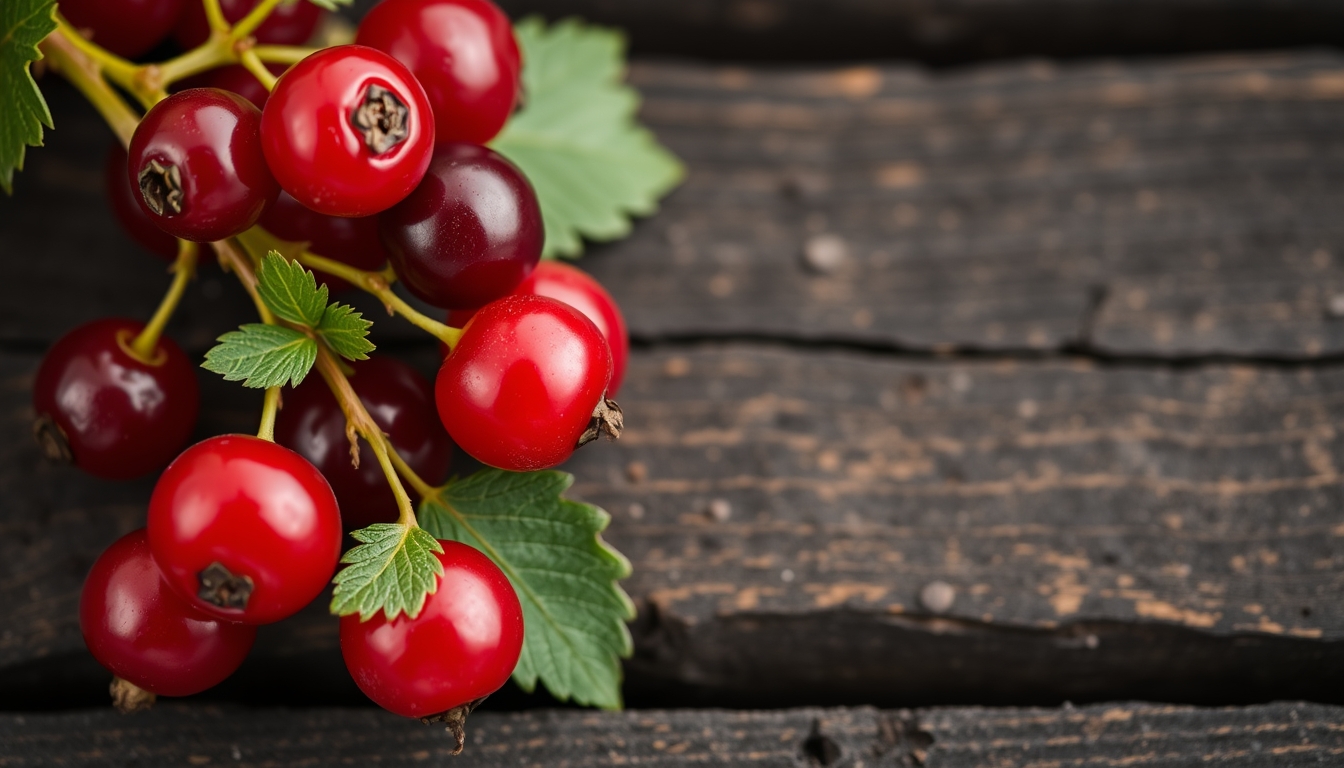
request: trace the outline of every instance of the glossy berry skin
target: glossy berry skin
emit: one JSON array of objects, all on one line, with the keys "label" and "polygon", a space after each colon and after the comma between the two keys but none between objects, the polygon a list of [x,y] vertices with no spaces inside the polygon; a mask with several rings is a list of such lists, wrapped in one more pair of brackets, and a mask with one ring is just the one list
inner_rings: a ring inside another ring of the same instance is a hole
[{"label": "glossy berry skin", "polygon": [[[526,294],[544,296],[558,300],[579,310],[594,323],[607,341],[612,354],[613,372],[607,395],[614,398],[622,382],[629,350],[627,326],[618,305],[610,295],[594,278],[571,264],[554,260],[545,260],[540,262],[531,274],[513,291],[514,296]],[[475,315],[474,310],[459,310],[448,313],[447,322],[452,327],[461,328]],[[446,354],[448,350],[444,346],[441,351]]]},{"label": "glossy berry skin", "polygon": [[383,52],[362,46],[346,45],[319,50],[291,67],[277,82],[262,114],[262,134],[265,157],[282,188],[304,205],[328,216],[365,217],[386,210],[410,194],[424,175],[432,154],[435,131],[433,115],[422,87],[402,64]]},{"label": "glossy berry skin", "polygon": [[127,176],[127,154],[120,144],[113,144],[109,150],[104,169],[105,194],[112,212],[125,232],[135,241],[154,255],[171,262],[176,258],[178,247],[177,239],[160,229],[157,225],[141,207],[138,190],[129,183]]},{"label": "glossy berry skin", "polygon": [[412,294],[433,305],[450,309],[474,309],[509,294],[532,270],[539,261],[544,238],[540,209],[531,185],[516,166],[494,151],[472,144],[440,144],[424,180],[404,201],[379,217],[380,230],[398,276]]},{"label": "glossy berry skin", "polygon": [[594,324],[574,308],[548,297],[512,295],[483,307],[467,325],[455,349],[444,362],[436,379],[436,399],[439,415],[453,440],[473,457],[487,465],[511,471],[530,471],[552,467],[568,459],[579,443],[607,389],[611,373],[611,356],[607,343]]},{"label": "glossy berry skin", "polygon": [[[278,45],[300,45],[306,43],[313,35],[323,16],[323,10],[308,0],[293,0],[289,2],[282,2],[252,34],[258,43]],[[191,49],[206,41],[209,35],[209,27],[201,0],[188,0],[172,32],[174,40],[185,49]],[[226,20],[231,24],[240,21],[258,4],[259,0],[220,0],[221,9]]]},{"label": "glossy berry skin", "polygon": [[94,43],[124,58],[135,58],[145,53],[166,38],[177,22],[186,5],[200,5],[199,0],[61,0],[59,7],[62,14],[75,28],[90,34]]},{"label": "glossy berry skin", "polygon": [[[371,271],[383,269],[388,260],[388,255],[379,235],[377,219],[373,217],[349,218],[330,216],[316,212],[304,206],[287,193],[282,192],[275,202],[267,211],[259,223],[269,232],[287,241],[310,243],[309,250],[317,254],[363,270]],[[346,281],[318,272],[318,280],[325,283],[333,294],[351,287]]]},{"label": "glossy berry skin", "polygon": [[521,57],[509,18],[490,0],[385,0],[370,11],[361,22],[355,42],[385,51],[406,65],[424,86],[435,114],[438,142],[467,142],[484,144],[496,136],[514,109],[520,92]]},{"label": "glossy berry skin", "polygon": [[439,714],[495,692],[510,678],[520,656],[524,631],[522,610],[516,593],[505,575],[488,557],[468,545],[451,541],[440,541],[444,551],[436,555],[445,568],[435,592],[427,597],[423,610],[412,620],[403,614],[389,623],[382,612],[363,622],[358,615],[343,616],[340,622],[341,649],[348,669],[359,688],[374,702],[393,713],[409,717],[426,717]]},{"label": "glossy berry skin", "polygon": [[184,696],[201,692],[223,681],[240,666],[254,642],[256,627],[215,620],[193,609],[167,586],[152,557],[144,528],[121,537],[99,556],[83,585],[79,608],[80,627],[88,649],[98,662],[113,674],[157,695]]},{"label": "glossy berry skin", "polygon": [[[207,439],[188,448],[164,471],[151,496],[147,526],[153,555],[170,586],[195,608],[214,617],[250,624],[263,624],[281,620],[303,608],[322,591],[335,570],[341,542],[341,523],[336,501],[327,482],[312,464],[290,449],[247,435],[226,435]],[[221,591],[203,599],[203,579],[248,592],[239,582],[244,577],[251,580],[250,591],[240,605]],[[225,570],[211,569],[216,562]]]},{"label": "glossy berry skin", "polygon": [[[371,449],[361,440],[359,468],[352,467],[345,431],[346,419],[322,377],[310,376],[299,387],[285,393],[284,406],[277,417],[275,434],[277,442],[292,449],[313,463],[330,483],[338,501],[347,530],[355,530],[377,522],[395,522],[399,512],[386,479]],[[386,356],[377,356],[354,364],[349,381],[378,426],[388,435],[396,451],[418,475],[435,486],[447,476],[452,444],[436,416],[432,384],[409,365]]]},{"label": "glossy berry skin", "polygon": [[131,354],[130,345],[144,326],[140,322],[116,317],[93,321],[73,329],[54,344],[44,357],[33,384],[33,404],[41,430],[38,434],[47,453],[55,459],[61,452],[60,443],[68,447],[68,458],[85,472],[107,479],[127,479],[140,476],[163,467],[177,454],[194,428],[199,406],[199,392],[194,365],[176,344],[161,336],[155,357],[146,363]]},{"label": "glossy berry skin", "polygon": [[255,224],[280,191],[267,166],[261,150],[261,113],[253,104],[236,94],[213,88],[188,89],[167,97],[148,112],[134,132],[129,149],[128,178],[131,185],[140,190],[138,201],[142,210],[159,228],[172,235],[197,242],[209,242],[233,236]]}]

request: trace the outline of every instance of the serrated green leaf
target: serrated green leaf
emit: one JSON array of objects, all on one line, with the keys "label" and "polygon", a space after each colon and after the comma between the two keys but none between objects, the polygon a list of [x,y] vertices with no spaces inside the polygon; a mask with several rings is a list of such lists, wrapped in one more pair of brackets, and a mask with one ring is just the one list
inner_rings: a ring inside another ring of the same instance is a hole
[{"label": "serrated green leaf", "polygon": [[546,236],[543,256],[577,256],[582,250],[582,237],[597,241],[617,239],[630,232],[630,216],[654,213],[659,198],[679,183],[685,172],[680,162],[633,119],[639,103],[637,92],[622,82],[624,40],[618,32],[567,19],[547,28],[539,18],[528,18],[515,27],[525,63],[523,73],[525,103],[490,145],[523,169],[538,194]]},{"label": "serrated green leaf", "polygon": [[318,332],[336,353],[349,360],[365,360],[376,347],[366,338],[372,323],[348,305],[334,304],[327,307],[317,328]]},{"label": "serrated green leaf", "polygon": [[202,367],[223,376],[226,381],[243,381],[245,387],[264,389],[289,383],[297,387],[310,371],[316,359],[317,345],[315,341],[301,332],[287,327],[262,324],[242,325],[239,331],[228,332],[218,338],[219,344],[207,352]]},{"label": "serrated green leaf", "polygon": [[42,58],[37,45],[57,27],[54,16],[55,0],[3,0],[0,4],[0,119],[0,188],[11,194],[14,171],[22,170],[27,146],[41,146],[43,142],[43,127],[52,128],[53,124],[49,109],[30,72],[31,62]]},{"label": "serrated green leaf", "polygon": [[298,263],[289,261],[272,249],[262,260],[258,274],[258,289],[263,301],[279,318],[314,329],[322,322],[328,299],[328,287],[324,284],[318,285],[313,273]]},{"label": "serrated green leaf", "polygon": [[389,621],[402,613],[413,619],[422,610],[427,596],[435,591],[443,568],[435,553],[444,551],[438,541],[424,529],[393,523],[382,523],[352,532],[351,536],[362,543],[346,552],[340,560],[347,565],[332,578],[335,584],[330,611],[339,616],[357,614],[366,622],[381,610]]},{"label": "serrated green leaf", "polygon": [[518,593],[524,611],[525,643],[513,679],[526,690],[533,691],[539,679],[556,698],[612,709],[621,707],[621,659],[632,652],[631,637],[625,622],[635,617],[632,602],[616,582],[630,574],[629,562],[600,538],[610,517],[598,507],[564,499],[561,495],[573,482],[573,476],[559,471],[516,473],[487,469],[451,483],[421,503],[419,523],[436,538],[456,540],[480,549],[501,567]]}]

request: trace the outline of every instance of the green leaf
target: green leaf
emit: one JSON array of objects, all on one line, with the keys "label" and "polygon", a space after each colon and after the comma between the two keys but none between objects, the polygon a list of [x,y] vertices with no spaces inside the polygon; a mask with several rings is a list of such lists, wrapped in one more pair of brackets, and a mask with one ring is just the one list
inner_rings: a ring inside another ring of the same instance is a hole
[{"label": "green leaf", "polygon": [[624,622],[634,618],[634,606],[615,581],[630,575],[629,561],[599,538],[610,517],[598,507],[564,499],[560,495],[573,483],[572,475],[556,471],[516,473],[487,469],[451,483],[421,502],[419,523],[436,538],[458,540],[482,550],[506,573],[518,594],[524,611],[525,642],[513,679],[525,690],[532,691],[539,679],[556,698],[607,708],[620,708],[621,658],[631,655],[632,639]]},{"label": "green leaf", "polygon": [[280,326],[261,324],[246,324],[236,331],[226,333],[218,338],[219,344],[206,353],[203,368],[221,374],[228,381],[242,380],[245,386],[252,388],[266,388],[282,385],[288,381],[295,387],[306,377],[316,360],[317,344],[313,339],[296,330]]},{"label": "green leaf", "polygon": [[423,529],[395,523],[380,523],[352,532],[351,536],[362,543],[346,552],[340,560],[347,565],[332,578],[335,584],[330,611],[340,616],[358,613],[363,621],[369,620],[381,610],[390,621],[403,612],[410,618],[416,617],[422,609],[427,596],[436,590],[443,568],[435,553],[444,551],[436,538]]},{"label": "green leaf", "polygon": [[272,249],[262,260],[258,275],[258,289],[263,301],[279,318],[314,329],[322,322],[328,299],[328,290],[325,284],[318,286],[314,274],[298,263],[289,261]]},{"label": "green leaf", "polygon": [[491,145],[520,167],[532,183],[540,201],[546,235],[544,256],[577,256],[582,250],[582,237],[600,241],[624,237],[631,228],[629,216],[653,214],[659,198],[680,182],[685,170],[679,161],[633,119],[640,99],[634,90],[622,83],[624,38],[617,32],[566,19],[548,28],[539,18],[528,18],[514,28],[523,52],[524,107],[513,116]]},{"label": "green leaf", "polygon": [[367,338],[372,322],[364,318],[349,305],[333,304],[325,308],[321,321],[316,328],[318,332],[336,353],[349,360],[365,360],[375,347]]},{"label": "green leaf", "polygon": [[43,127],[54,128],[50,111],[30,72],[31,62],[42,58],[37,45],[57,27],[54,17],[55,0],[3,0],[0,4],[0,188],[11,194],[14,170],[22,170],[27,146],[42,146],[43,140]]}]

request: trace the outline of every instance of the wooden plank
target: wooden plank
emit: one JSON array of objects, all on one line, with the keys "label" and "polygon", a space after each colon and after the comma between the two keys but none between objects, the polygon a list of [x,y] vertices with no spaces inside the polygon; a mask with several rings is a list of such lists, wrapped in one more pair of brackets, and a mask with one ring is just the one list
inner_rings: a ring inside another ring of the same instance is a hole
[{"label": "wooden plank", "polygon": [[1250,0],[1211,2],[1196,0],[1132,0],[1122,3],[1099,0],[1000,0],[990,3],[961,0],[926,2],[882,0],[748,0],[664,3],[652,0],[501,0],[500,4],[514,16],[539,13],[554,19],[576,16],[627,30],[636,53],[743,60],[806,61],[913,59],[942,64],[994,58],[1037,56],[1067,57],[1340,44],[1344,15],[1337,6],[1321,0]]},{"label": "wooden plank", "polygon": [[929,710],[815,709],[765,711],[677,710],[612,713],[566,711],[478,712],[469,719],[466,750],[453,759],[451,738],[440,729],[371,709],[276,710],[161,704],[151,711],[123,717],[107,709],[54,714],[0,715],[0,758],[6,766],[181,765],[279,766],[296,764],[401,766],[452,761],[455,766],[696,766],[1045,766],[1219,766],[1335,764],[1344,754],[1344,708],[1288,702],[1243,708],[1205,709],[1132,704],[1056,709],[933,709]]},{"label": "wooden plank", "polygon": [[[587,447],[567,467],[579,477],[573,493],[614,513],[607,536],[635,565],[626,587],[640,607],[628,692],[633,701],[756,705],[844,702],[1052,702],[1128,698],[1227,703],[1283,698],[1337,700],[1344,684],[1344,502],[1338,469],[1344,369],[1332,365],[1286,368],[1123,366],[1074,361],[919,361],[860,354],[732,345],[635,352],[621,399],[630,419],[620,442]],[[0,546],[0,694],[31,697],[47,676],[68,675],[67,694],[78,701],[101,697],[104,674],[84,659],[74,608],[83,571],[107,542],[139,521],[150,484],[111,486],[42,464],[21,438],[0,452],[5,535]],[[317,605],[301,618],[269,628],[229,698],[353,696],[339,658],[334,621]],[[256,411],[241,389],[206,379],[213,431],[250,430]],[[8,356],[2,409],[9,434],[24,435],[24,388],[34,357]]]},{"label": "wooden plank", "polygon": [[[1337,213],[1344,204],[1344,55],[1304,54],[1079,66],[1012,65],[936,74],[900,67],[779,71],[664,64],[637,65],[633,78],[645,93],[644,119],[689,164],[687,183],[627,240],[601,249],[584,262],[622,302],[636,338],[652,340],[737,337],[831,341],[885,348],[1041,351],[1078,348],[1122,357],[1236,355],[1282,359],[1339,355],[1344,342],[1344,227]],[[40,346],[79,320],[110,313],[148,316],[166,280],[159,265],[124,242],[98,200],[103,129],[67,89],[54,88],[57,129],[48,147],[33,152],[14,199],[0,201],[0,242],[18,258],[0,291],[0,341]],[[251,315],[242,294],[218,273],[208,273],[193,293],[173,333],[194,349]],[[424,338],[399,320],[375,327],[385,340]]]}]

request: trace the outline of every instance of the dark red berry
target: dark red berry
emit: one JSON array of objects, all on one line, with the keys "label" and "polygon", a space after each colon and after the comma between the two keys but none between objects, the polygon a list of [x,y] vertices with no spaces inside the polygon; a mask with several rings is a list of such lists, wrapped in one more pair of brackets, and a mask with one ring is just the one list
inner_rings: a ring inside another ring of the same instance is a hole
[{"label": "dark red berry", "polygon": [[[311,38],[323,16],[323,9],[308,0],[289,0],[280,3],[252,34],[258,43],[281,45],[302,45]],[[201,0],[188,0],[178,21],[172,32],[174,40],[185,49],[193,48],[205,42],[209,35],[209,27]],[[220,0],[221,9],[226,20],[231,24],[241,21],[261,0]]]},{"label": "dark red berry", "polygon": [[[381,240],[376,217],[347,218],[325,215],[312,210],[301,204],[286,192],[282,192],[260,221],[262,227],[278,237],[291,242],[308,242],[312,252],[362,270],[370,271],[383,269],[389,259]],[[346,281],[318,272],[318,279],[328,285],[330,292],[335,293],[350,288]]]},{"label": "dark red berry", "polygon": [[421,86],[404,66],[383,52],[363,46],[345,45],[320,50],[291,67],[278,81],[262,115],[262,137],[266,159],[281,186],[305,206],[332,216],[367,216],[386,210],[407,196],[421,180],[431,159],[435,130],[433,115]]},{"label": "dark red berry", "polygon": [[161,336],[152,359],[139,360],[129,348],[144,325],[131,319],[99,319],[81,326],[66,334],[47,352],[37,373],[33,388],[33,403],[37,418],[35,430],[44,451],[50,457],[70,461],[88,473],[108,479],[125,479],[140,476],[165,466],[181,448],[194,428],[199,404],[199,394],[194,365],[170,339]]},{"label": "dark red berry", "polygon": [[145,53],[166,38],[177,22],[185,6],[200,6],[199,0],[61,0],[59,7],[61,14],[77,29],[87,34],[94,43],[122,57],[135,58]]},{"label": "dark red berry", "polygon": [[144,528],[117,539],[98,559],[86,579],[80,597],[79,614],[80,626],[86,645],[95,659],[113,674],[157,695],[184,696],[198,693],[223,681],[239,667],[255,640],[256,627],[219,621],[194,610],[168,587],[152,557]]},{"label": "dark red berry", "polygon": [[290,449],[247,435],[227,435],[207,439],[188,448],[166,469],[156,485],[150,501],[147,526],[153,555],[170,586],[195,608],[218,618],[250,624],[271,623],[293,614],[313,600],[327,584],[335,570],[341,542],[341,523],[337,503],[326,480],[310,463]]},{"label": "dark red berry", "polygon": [[109,150],[104,170],[105,193],[113,213],[125,232],[140,245],[155,255],[169,261],[175,260],[178,249],[178,240],[162,230],[141,207],[138,200],[139,190],[131,185],[127,177],[127,154],[120,144],[114,143]]},{"label": "dark red berry", "polygon": [[387,0],[375,6],[360,23],[356,43],[385,51],[406,65],[424,86],[435,115],[438,142],[470,142],[484,145],[498,133],[514,109],[520,90],[521,57],[509,18],[493,3],[488,0]]},{"label": "dark red berry", "polygon": [[[394,522],[398,515],[397,504],[373,451],[361,440],[359,468],[352,465],[346,433],[346,418],[322,377],[310,376],[298,387],[284,395],[284,406],[276,420],[276,440],[313,462],[330,483],[338,501],[347,530],[355,530],[377,522]],[[447,474],[451,453],[451,441],[437,419],[432,385],[409,365],[384,355],[354,363],[349,381],[379,428],[388,435],[393,447],[416,473],[432,484],[439,484]]]},{"label": "dark red berry", "polygon": [[[577,309],[594,322],[608,343],[612,354],[613,372],[607,395],[614,398],[622,382],[629,350],[627,327],[618,305],[610,295],[594,278],[571,264],[554,260],[543,260],[525,280],[513,291],[513,295],[538,295],[556,299]],[[458,310],[448,313],[447,324],[457,328],[463,327],[475,314],[475,310]],[[447,354],[446,346],[441,345],[443,354]]]},{"label": "dark red berry", "polygon": [[439,371],[435,392],[439,415],[453,440],[479,462],[505,470],[530,471],[552,467],[566,460],[576,448],[603,433],[619,434],[620,410],[605,395],[611,372],[611,355],[607,343],[593,323],[576,309],[546,296],[509,296],[479,309]]},{"label": "dark red berry", "polygon": [[397,275],[411,293],[432,305],[453,309],[476,308],[509,294],[531,272],[539,260],[544,239],[540,209],[532,187],[516,166],[494,151],[474,144],[445,144],[437,147],[427,174],[413,193],[398,205],[379,216],[380,228]]},{"label": "dark red berry", "polygon": [[410,717],[431,717],[491,694],[508,681],[520,656],[524,634],[522,609],[517,596],[507,577],[488,557],[468,545],[450,541],[440,541],[444,551],[436,555],[445,568],[434,593],[428,596],[422,611],[413,620],[403,614],[389,622],[382,612],[364,621],[359,615],[343,616],[340,623],[341,648],[347,667],[359,688],[377,704],[397,714]]},{"label": "dark red berry", "polygon": [[182,90],[158,103],[144,117],[134,133],[129,150],[128,170],[130,183],[138,188],[141,208],[160,228],[174,236],[203,243],[233,236],[255,224],[280,190],[266,165],[261,146],[261,112],[243,97],[215,88]]}]

